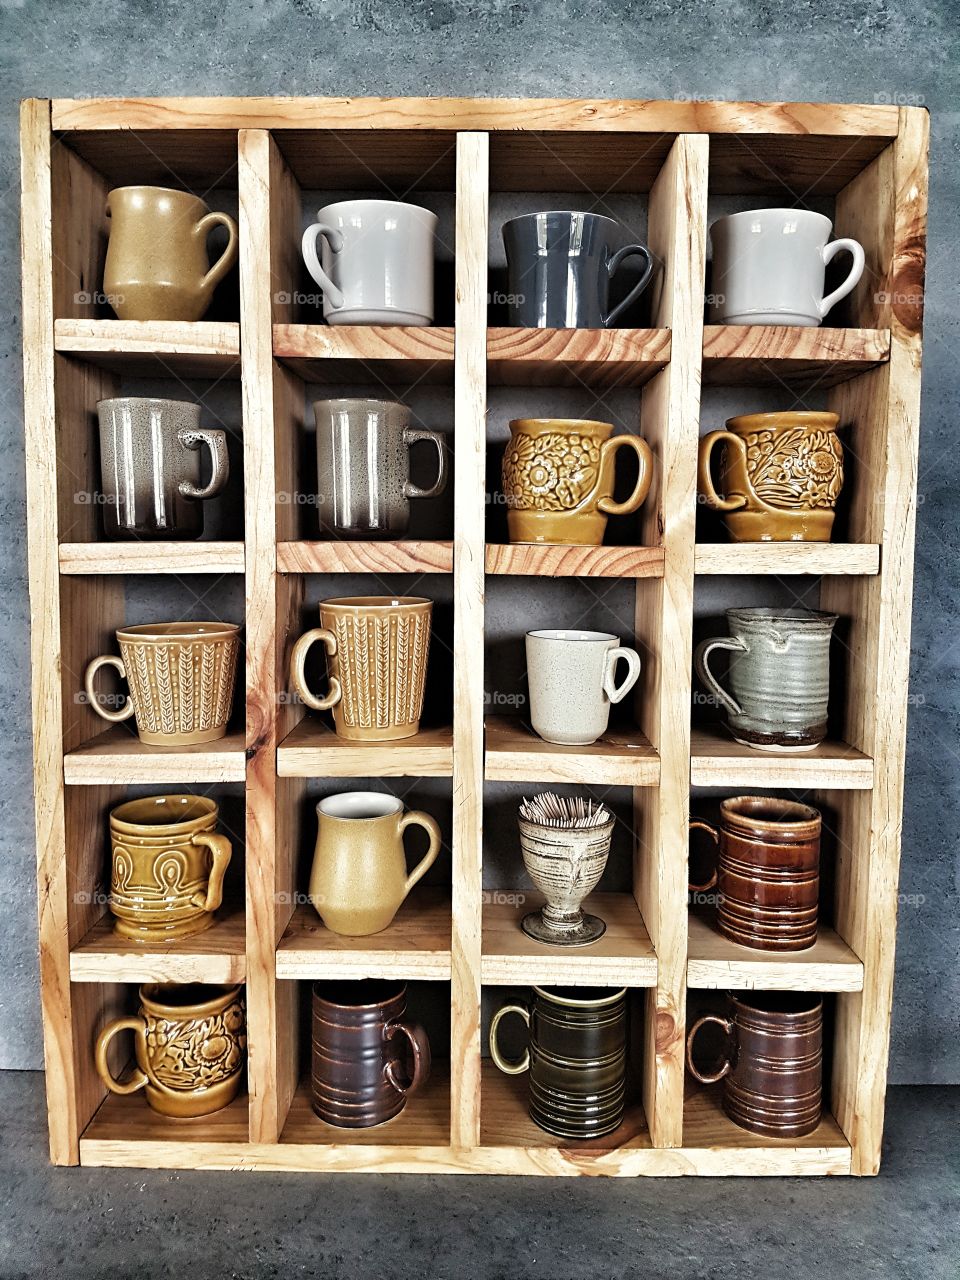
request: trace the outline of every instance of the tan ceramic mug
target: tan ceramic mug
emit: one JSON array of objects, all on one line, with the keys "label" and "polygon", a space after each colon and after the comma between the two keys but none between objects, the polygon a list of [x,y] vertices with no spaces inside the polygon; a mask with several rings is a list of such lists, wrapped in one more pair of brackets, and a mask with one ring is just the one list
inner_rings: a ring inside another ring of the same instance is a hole
[{"label": "tan ceramic mug", "polygon": [[[317,804],[318,832],[309,888],[310,900],[327,927],[334,933],[355,936],[374,934],[388,927],[412,888],[433,864],[440,850],[441,834],[436,821],[424,811],[405,811],[400,799],[380,792],[349,792],[331,796]],[[429,848],[412,872],[407,874],[403,835],[409,826],[421,826],[429,835]]]},{"label": "tan ceramic mug", "polygon": [[[202,200],[187,192],[152,186],[128,186],[109,192],[105,210],[111,222],[104,274],[104,293],[120,320],[149,321],[199,321],[211,305],[214,289],[237,260],[237,225],[225,212],[211,212]],[[227,245],[217,262],[210,266],[206,246],[208,232],[219,224],[229,232]]]},{"label": "tan ceramic mug", "polygon": [[[100,1078],[111,1092],[126,1096],[143,1088],[150,1108],[163,1115],[184,1119],[211,1114],[229,1104],[239,1092],[246,1055],[246,1030],[243,988],[239,986],[149,984],[139,987],[140,1007],[137,1015],[117,1018],[102,1029],[95,1043],[95,1065]],[[126,1029],[135,1033],[136,1068],[128,1080],[120,1081],[113,1076],[106,1056],[113,1037]]]},{"label": "tan ceramic mug", "polygon": [[[84,685],[86,696],[94,710],[106,721],[121,722],[135,715],[139,739],[147,745],[179,746],[216,741],[225,735],[231,710],[239,647],[239,625],[219,622],[182,622],[138,625],[116,631],[122,658],[106,655],[95,658],[85,670]],[[95,687],[97,672],[104,666],[113,666],[128,683],[130,692],[121,709],[114,711],[105,706]]]},{"label": "tan ceramic mug", "polygon": [[[310,708],[332,711],[336,731],[343,738],[360,741],[385,741],[405,738],[417,734],[422,710],[431,629],[432,601],[419,597],[368,596],[333,599],[320,602],[321,627],[306,632],[296,643],[292,652],[290,677],[294,690]],[[304,666],[310,647],[320,641],[328,653],[329,685],[326,696],[315,695],[307,685]]]},{"label": "tan ceramic mug", "polygon": [[114,931],[141,943],[161,943],[189,936],[208,928],[222,902],[224,877],[233,853],[229,838],[216,832],[219,805],[208,797],[189,794],[176,794],[135,799],[121,804],[110,813],[111,870],[110,909],[115,918]]}]

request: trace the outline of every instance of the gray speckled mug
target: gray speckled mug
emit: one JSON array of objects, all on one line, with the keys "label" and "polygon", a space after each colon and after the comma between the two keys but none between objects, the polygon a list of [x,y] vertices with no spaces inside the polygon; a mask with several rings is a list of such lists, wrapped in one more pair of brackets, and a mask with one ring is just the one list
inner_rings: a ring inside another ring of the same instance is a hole
[{"label": "gray speckled mug", "polygon": [[[736,740],[755,749],[778,752],[811,750],[826,737],[829,688],[829,649],[837,615],[795,608],[740,608],[725,611],[731,637],[709,638],[698,645],[695,655],[696,669],[702,681],[727,710],[730,729]],[[708,667],[709,654],[717,648],[730,651],[729,679],[732,696],[721,686]]]},{"label": "gray speckled mug", "polygon": [[[388,538],[403,534],[409,525],[409,499],[437,497],[447,485],[447,453],[443,434],[410,426],[411,411],[402,403],[370,399],[335,399],[316,402],[313,406],[317,425],[318,494],[321,532],[345,539]],[[419,441],[431,441],[438,453],[438,474],[433,484],[423,489],[410,481],[410,446]]]},{"label": "gray speckled mug", "polygon": [[[531,722],[536,733],[546,741],[566,745],[591,745],[607,730],[611,704],[620,702],[640,676],[641,664],[638,654],[632,649],[621,646],[618,637],[609,633],[571,629],[549,629],[527,632],[526,646]],[[615,678],[616,664],[621,657],[627,664],[627,674],[618,687]]]}]

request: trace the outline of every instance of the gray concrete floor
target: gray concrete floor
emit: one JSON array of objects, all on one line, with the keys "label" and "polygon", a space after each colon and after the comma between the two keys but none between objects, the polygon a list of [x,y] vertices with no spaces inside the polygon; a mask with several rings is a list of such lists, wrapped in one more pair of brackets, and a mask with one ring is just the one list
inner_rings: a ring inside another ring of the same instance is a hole
[{"label": "gray concrete floor", "polygon": [[792,1180],[724,1179],[561,1180],[505,1178],[156,1172],[135,1170],[51,1169],[47,1164],[41,1074],[0,1072],[0,1278],[85,1278],[208,1278],[317,1277],[446,1279],[677,1280],[779,1280],[820,1275],[838,1280],[956,1280],[960,1273],[960,1088],[896,1088],[890,1092],[883,1171],[877,1179]]}]

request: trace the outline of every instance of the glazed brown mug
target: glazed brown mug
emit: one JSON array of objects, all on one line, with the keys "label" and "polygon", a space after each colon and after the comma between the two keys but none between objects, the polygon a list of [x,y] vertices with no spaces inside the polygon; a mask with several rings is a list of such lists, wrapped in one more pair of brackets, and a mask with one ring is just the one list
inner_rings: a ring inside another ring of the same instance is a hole
[{"label": "glazed brown mug", "polygon": [[708,832],[718,849],[717,870],[707,884],[690,887],[697,893],[718,887],[717,925],[721,933],[736,943],[761,950],[791,952],[813,947],[817,937],[821,816],[814,807],[788,800],[751,796],[728,798],[721,803],[719,829],[699,819],[691,820],[690,827]]},{"label": "glazed brown mug", "polygon": [[[723,1080],[723,1110],[740,1127],[773,1138],[802,1137],[816,1130],[821,1118],[822,1064],[822,997],[810,993],[757,991],[730,994],[730,1013],[725,1017],[710,1014],[695,1021],[687,1040],[687,1065],[693,1077],[706,1086]],[[693,1043],[702,1026],[716,1024],[727,1034],[727,1049],[715,1072],[703,1073],[693,1064]]]},{"label": "glazed brown mug", "polygon": [[[111,1092],[126,1096],[143,1088],[150,1108],[163,1115],[178,1118],[205,1116],[224,1108],[238,1095],[246,1057],[246,1030],[243,988],[238,985],[181,985],[150,984],[139,987],[140,1007],[137,1015],[115,1019],[101,1030],[95,1043],[95,1065],[100,1078]],[[125,1030],[134,1031],[136,1069],[126,1081],[114,1078],[106,1057],[112,1037]]]},{"label": "glazed brown mug", "polygon": [[421,1025],[406,1021],[406,984],[395,981],[366,980],[346,982],[317,982],[313,985],[311,1092],[312,1109],[325,1122],[341,1128],[364,1128],[382,1124],[399,1114],[408,1099],[426,1084],[432,1064],[428,1037]]}]

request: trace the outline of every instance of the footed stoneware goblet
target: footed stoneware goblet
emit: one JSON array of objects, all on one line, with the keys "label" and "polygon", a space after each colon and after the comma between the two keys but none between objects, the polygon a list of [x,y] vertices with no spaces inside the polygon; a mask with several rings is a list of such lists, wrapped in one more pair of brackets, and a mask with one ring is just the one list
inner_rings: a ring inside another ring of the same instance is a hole
[{"label": "footed stoneware goblet", "polygon": [[570,799],[548,793],[521,804],[519,822],[521,850],[527,874],[546,899],[542,908],[525,916],[520,924],[524,932],[537,941],[554,946],[582,946],[594,942],[604,934],[606,925],[602,918],[581,911],[581,903],[598,884],[605,868],[611,844],[614,819],[607,809],[580,798]]}]

